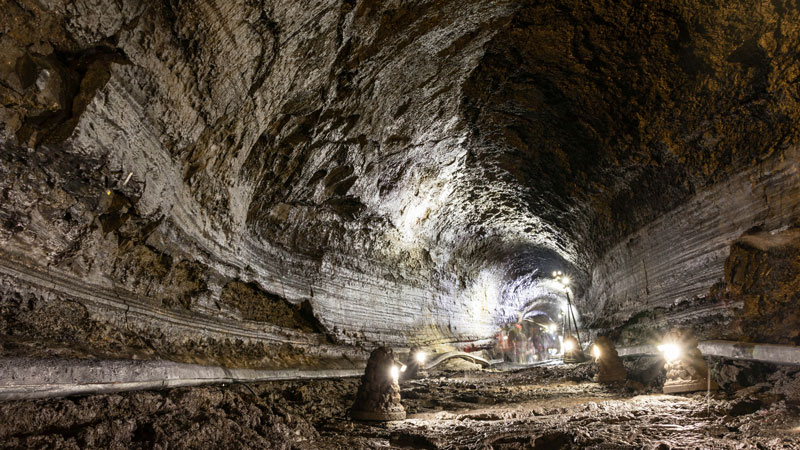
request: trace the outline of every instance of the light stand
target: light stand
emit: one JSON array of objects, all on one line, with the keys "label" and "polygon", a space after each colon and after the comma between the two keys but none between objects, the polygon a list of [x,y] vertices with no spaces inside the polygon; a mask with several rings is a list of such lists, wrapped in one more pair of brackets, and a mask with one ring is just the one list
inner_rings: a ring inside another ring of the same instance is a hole
[{"label": "light stand", "polygon": [[570,280],[563,275],[561,271],[557,271],[552,273],[555,279],[563,288],[567,298],[567,310],[564,314],[564,341],[566,342],[571,335],[570,333],[573,328],[578,339],[570,338],[575,343],[570,345],[571,349],[568,351],[564,347],[564,361],[569,363],[574,362],[582,362],[585,358],[582,350],[580,333],[574,313],[572,309],[571,299],[568,286]]}]

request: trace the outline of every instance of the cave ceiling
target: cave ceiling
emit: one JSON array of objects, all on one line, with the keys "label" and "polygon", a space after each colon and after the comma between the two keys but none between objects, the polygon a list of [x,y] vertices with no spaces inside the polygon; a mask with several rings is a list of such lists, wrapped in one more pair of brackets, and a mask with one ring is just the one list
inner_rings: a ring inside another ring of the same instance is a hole
[{"label": "cave ceiling", "polygon": [[226,279],[242,278],[295,301],[340,293],[313,305],[321,314],[354,316],[322,323],[352,329],[359,320],[376,326],[409,311],[389,309],[371,317],[350,282],[334,283],[343,275],[432,314],[431,324],[475,337],[488,334],[477,326],[456,331],[446,318],[480,296],[494,323],[513,317],[531,301],[558,297],[545,279],[552,270],[567,270],[575,280],[574,293],[583,303],[597,260],[623,239],[706,188],[779,153],[798,142],[800,11],[793,2],[635,1],[386,1],[325,0],[304,2],[203,0],[188,2],[18,0],[6,2],[0,25],[0,137],[3,147],[2,250],[94,280],[110,278],[136,292],[170,285],[174,270],[145,281],[133,267],[144,264],[143,247],[196,266],[198,291],[214,298]]}]

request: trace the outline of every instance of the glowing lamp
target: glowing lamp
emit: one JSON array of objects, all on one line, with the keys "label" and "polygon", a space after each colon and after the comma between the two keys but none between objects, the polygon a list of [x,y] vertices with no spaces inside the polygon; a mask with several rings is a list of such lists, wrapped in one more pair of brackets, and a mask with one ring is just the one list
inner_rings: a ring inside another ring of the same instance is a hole
[{"label": "glowing lamp", "polygon": [[577,363],[584,361],[585,357],[578,341],[574,336],[568,335],[563,338],[563,361],[568,364]]},{"label": "glowing lamp", "polygon": [[425,352],[417,352],[415,356],[416,361],[421,364],[425,362],[426,358],[426,356]]},{"label": "glowing lamp", "polygon": [[565,286],[569,285],[570,281],[571,280],[567,277],[563,277],[561,281],[561,283]]},{"label": "glowing lamp", "polygon": [[664,394],[669,394],[707,390],[715,390],[719,388],[712,376],[707,364],[704,360],[701,352],[698,348],[698,341],[689,329],[674,328],[665,335],[662,341],[662,345],[658,345],[658,350],[663,353],[665,361],[666,378],[663,388]]},{"label": "glowing lamp", "polygon": [[554,323],[553,323],[548,326],[549,333],[555,333],[557,330],[557,325]]},{"label": "glowing lamp", "polygon": [[663,353],[665,359],[668,363],[676,360],[681,357],[681,351],[680,347],[676,344],[672,343],[665,343],[657,347],[658,350]]},{"label": "glowing lamp", "polygon": [[599,359],[601,355],[601,353],[600,348],[596,345],[595,344],[592,348],[592,352],[595,359]]},{"label": "glowing lamp", "polygon": [[398,366],[397,365],[393,365],[390,370],[390,372],[392,379],[394,383],[398,383],[400,370]]}]

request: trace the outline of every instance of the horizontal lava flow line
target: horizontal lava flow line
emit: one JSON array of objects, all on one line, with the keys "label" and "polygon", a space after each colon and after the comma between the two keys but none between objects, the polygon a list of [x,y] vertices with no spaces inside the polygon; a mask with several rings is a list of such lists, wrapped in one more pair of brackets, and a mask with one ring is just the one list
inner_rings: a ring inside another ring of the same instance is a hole
[{"label": "horizontal lava flow line", "polygon": [[137,390],[169,388],[240,382],[254,382],[353,377],[361,375],[364,369],[285,369],[271,370],[237,369],[189,364],[160,360],[76,360],[64,359],[0,358],[0,400],[11,400],[56,397],[83,394],[95,394]]},{"label": "horizontal lava flow line", "polygon": [[[761,361],[779,364],[800,364],[800,347],[785,345],[752,343],[719,340],[701,341],[697,347],[705,356],[715,356],[733,359],[740,359]],[[660,355],[656,345],[640,345],[638,346],[621,347],[617,349],[619,356]]]},{"label": "horizontal lava flow line", "polygon": [[[193,386],[239,382],[254,382],[353,377],[361,375],[364,369],[282,369],[274,370],[232,369],[215,366],[206,366],[159,360],[86,360],[19,358],[0,358],[0,400],[8,400],[57,397],[71,395],[108,393],[124,391]],[[800,347],[770,344],[756,344],[731,341],[702,341],[699,346],[704,355],[736,359],[756,360],[780,364],[800,364]],[[655,355],[659,352],[654,344],[618,348],[620,356]],[[467,356],[475,360],[471,355],[461,352],[448,352],[433,359],[426,367],[433,366],[446,359]],[[495,361],[486,361],[487,365]]]}]

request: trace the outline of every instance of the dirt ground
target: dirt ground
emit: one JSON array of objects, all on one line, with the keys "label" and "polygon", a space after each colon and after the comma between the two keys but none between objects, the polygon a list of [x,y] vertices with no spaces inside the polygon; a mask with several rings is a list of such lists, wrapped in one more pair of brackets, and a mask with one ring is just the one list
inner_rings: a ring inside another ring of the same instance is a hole
[{"label": "dirt ground", "polygon": [[765,383],[730,392],[721,391],[709,397],[704,393],[677,395],[659,395],[657,383],[647,385],[634,381],[622,386],[606,387],[591,382],[592,364],[540,367],[509,371],[481,371],[466,365],[454,365],[432,374],[426,379],[407,382],[402,385],[403,402],[408,414],[407,420],[380,424],[358,423],[345,418],[358,386],[358,379],[323,380],[201,387],[0,403],[0,448],[140,448],[389,449],[643,449],[800,449],[800,404],[793,392],[783,392]]}]

